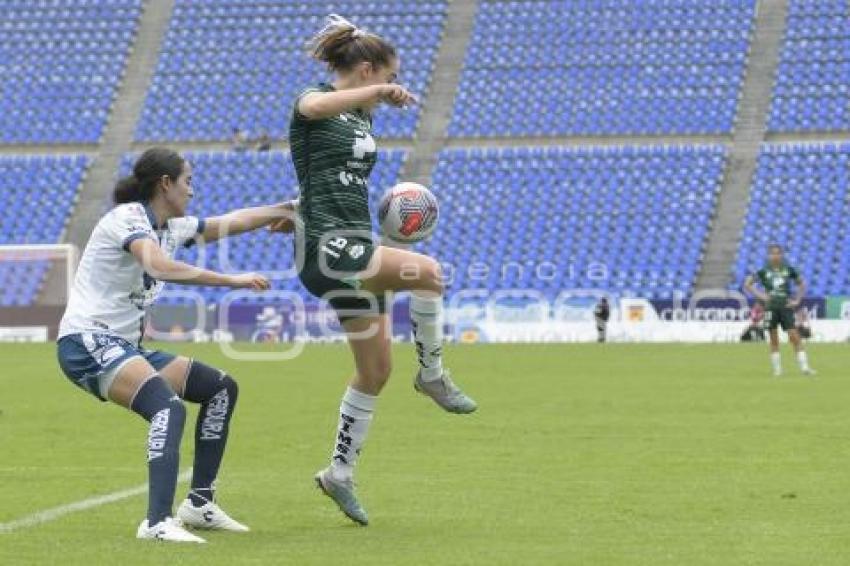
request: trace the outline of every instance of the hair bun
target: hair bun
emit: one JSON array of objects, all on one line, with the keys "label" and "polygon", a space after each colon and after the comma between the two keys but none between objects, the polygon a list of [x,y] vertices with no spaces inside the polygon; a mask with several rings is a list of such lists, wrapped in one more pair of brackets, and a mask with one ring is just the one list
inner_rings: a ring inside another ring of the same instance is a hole
[{"label": "hair bun", "polygon": [[368,62],[376,66],[383,66],[389,64],[392,59],[396,57],[396,50],[390,43],[378,36],[358,27],[350,21],[337,14],[331,14],[326,18],[324,27],[306,44],[311,57],[319,61],[327,63],[331,70],[338,71],[349,69],[361,62]]}]

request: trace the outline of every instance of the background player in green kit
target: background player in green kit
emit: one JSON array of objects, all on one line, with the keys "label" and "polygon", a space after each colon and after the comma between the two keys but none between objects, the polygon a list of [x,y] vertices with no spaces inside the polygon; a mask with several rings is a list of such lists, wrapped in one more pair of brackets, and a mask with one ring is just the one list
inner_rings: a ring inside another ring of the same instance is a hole
[{"label": "background player in green kit", "polygon": [[[338,314],[354,357],[356,372],[343,397],[330,466],[314,476],[319,487],[354,521],[365,526],[369,519],[354,494],[353,471],[371,421],[377,398],[391,372],[391,333],[389,317],[385,313],[385,293],[411,290],[411,316],[420,368],[414,383],[416,390],[432,398],[444,410],[454,413],[472,413],[477,404],[454,384],[442,364],[443,318],[443,283],[439,264],[434,259],[414,252],[377,245],[372,240],[367,181],[378,155],[375,141],[371,134],[371,110],[382,102],[401,109],[416,102],[414,95],[395,83],[400,65],[395,48],[381,37],[358,28],[339,16],[332,15],[310,44],[311,57],[326,63],[335,76],[334,82],[306,89],[296,101],[290,124],[291,153],[300,187],[296,232],[296,257],[301,281],[309,292],[328,301]],[[271,228],[288,231],[286,220]]]},{"label": "background player in green kit", "polygon": [[[781,359],[779,349],[778,326],[787,333],[796,353],[800,369],[804,374],[811,375],[816,372],[808,365],[807,355],[795,323],[794,310],[798,307],[805,292],[805,282],[796,269],[785,262],[783,248],[779,245],[773,244],[768,247],[768,260],[765,266],[747,278],[744,287],[764,305],[765,311],[764,321],[768,328],[770,337],[771,358],[774,376],[782,375]],[[792,282],[797,289],[792,299]],[[761,288],[755,287],[756,282]]]}]

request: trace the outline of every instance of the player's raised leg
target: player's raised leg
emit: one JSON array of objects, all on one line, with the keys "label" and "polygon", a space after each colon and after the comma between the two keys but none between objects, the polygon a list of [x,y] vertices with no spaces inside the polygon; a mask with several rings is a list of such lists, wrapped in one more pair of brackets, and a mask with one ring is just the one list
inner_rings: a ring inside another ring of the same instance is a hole
[{"label": "player's raised leg", "polygon": [[250,531],[248,527],[230,517],[215,501],[215,483],[225,451],[230,425],[238,395],[238,388],[235,380],[223,371],[210,367],[198,361],[179,356],[160,371],[184,400],[200,404],[195,431],[195,450],[192,480],[189,493],[178,508],[177,517],[183,524],[193,528],[242,532]]},{"label": "player's raised leg", "polygon": [[389,378],[391,371],[391,338],[390,321],[387,315],[361,316],[343,321],[343,325],[349,337],[348,341],[355,360],[356,372],[341,400],[339,418],[330,465],[315,476],[317,484],[327,496],[333,499],[346,516],[364,526],[368,524],[368,515],[356,497],[353,479],[354,469],[366,439],[379,394]]},{"label": "player's raised leg", "polygon": [[415,390],[431,397],[439,406],[449,412],[462,414],[474,412],[477,408],[476,402],[457,387],[442,364],[443,324],[443,280],[439,263],[427,256],[410,251],[378,246],[371,259],[368,271],[362,279],[363,289],[378,295],[392,291],[411,291],[410,314],[414,332],[414,337],[420,369],[415,379]]},{"label": "player's raised leg", "polygon": [[112,401],[137,413],[150,423],[148,438],[149,497],[147,516],[138,527],[137,538],[181,542],[204,543],[203,539],[188,532],[172,516],[172,507],[177,481],[179,462],[179,451],[186,415],[185,407],[167,381],[140,355],[129,360],[119,368],[108,390],[108,396]]}]

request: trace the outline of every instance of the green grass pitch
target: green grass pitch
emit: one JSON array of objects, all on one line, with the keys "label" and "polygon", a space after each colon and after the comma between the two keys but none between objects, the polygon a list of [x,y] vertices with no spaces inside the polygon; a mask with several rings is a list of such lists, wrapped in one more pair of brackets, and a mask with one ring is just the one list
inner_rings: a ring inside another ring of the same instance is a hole
[{"label": "green grass pitch", "polygon": [[[810,346],[810,359],[821,374],[812,380],[799,376],[789,350],[784,350],[786,378],[771,378],[765,345],[519,345],[447,347],[447,361],[457,379],[481,404],[473,416],[446,415],[412,390],[413,354],[410,345],[396,346],[394,375],[383,395],[358,470],[360,493],[373,523],[366,529],[352,525],[313,487],[312,474],[328,461],[339,399],[352,363],[344,345],[312,345],[295,361],[274,363],[238,362],[225,358],[214,344],[168,347],[226,369],[241,382],[240,398],[218,491],[224,508],[254,528],[248,535],[210,534],[206,546],[157,545],[133,539],[146,499],[141,495],[0,536],[0,564],[298,564],[431,564],[744,565],[850,564],[850,388],[847,345]],[[84,395],[59,374],[52,345],[2,345],[0,357],[0,524],[52,507],[132,487],[145,481],[144,440],[147,426],[137,417]],[[191,466],[194,407],[187,425],[181,469]]]}]

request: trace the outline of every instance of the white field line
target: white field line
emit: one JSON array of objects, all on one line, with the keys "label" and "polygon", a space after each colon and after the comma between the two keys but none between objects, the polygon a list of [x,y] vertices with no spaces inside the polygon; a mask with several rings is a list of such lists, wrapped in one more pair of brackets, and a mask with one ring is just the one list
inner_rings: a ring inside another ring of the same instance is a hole
[{"label": "white field line", "polygon": [[[8,534],[21,529],[32,527],[58,519],[69,514],[90,509],[146,493],[148,488],[147,483],[131,488],[110,493],[47,509],[4,523],[0,523],[0,534]],[[191,477],[192,469],[190,468],[178,475],[178,482],[186,481]]]}]

